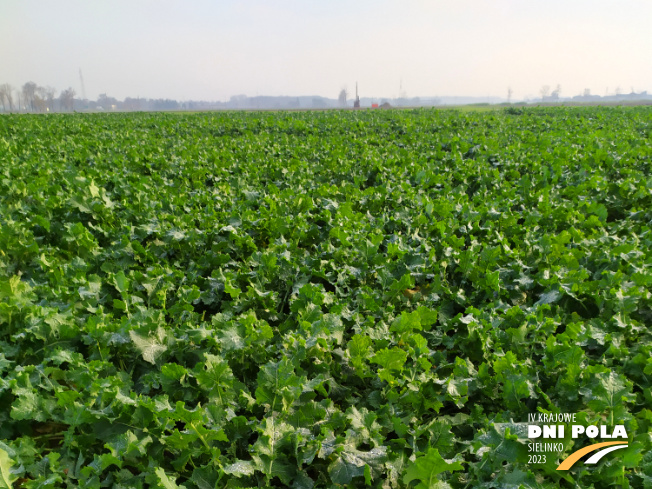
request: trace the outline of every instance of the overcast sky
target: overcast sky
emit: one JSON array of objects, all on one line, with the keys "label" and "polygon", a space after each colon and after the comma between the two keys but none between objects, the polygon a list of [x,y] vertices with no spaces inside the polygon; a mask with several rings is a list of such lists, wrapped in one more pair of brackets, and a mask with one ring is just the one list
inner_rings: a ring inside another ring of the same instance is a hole
[{"label": "overcast sky", "polygon": [[87,97],[94,99],[102,92],[122,100],[125,96],[223,101],[234,95],[318,95],[335,98],[344,86],[353,93],[357,80],[361,96],[398,97],[401,85],[407,96],[507,96],[507,87],[513,87],[513,99],[538,96],[542,85],[562,86],[561,96],[575,96],[586,88],[601,96],[620,87],[622,92],[652,90],[652,1],[648,0],[159,0],[0,0],[0,81],[18,87],[28,81],[60,90],[71,86],[81,95],[79,69],[83,74]]}]

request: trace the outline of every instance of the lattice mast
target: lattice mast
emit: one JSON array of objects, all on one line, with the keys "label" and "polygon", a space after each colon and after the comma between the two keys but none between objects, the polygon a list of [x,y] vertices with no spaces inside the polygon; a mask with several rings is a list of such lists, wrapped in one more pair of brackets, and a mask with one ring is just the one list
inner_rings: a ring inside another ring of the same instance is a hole
[{"label": "lattice mast", "polygon": [[79,70],[79,74],[81,86],[81,89],[82,93],[81,93],[83,100],[86,100],[87,99],[86,94],[84,81],[81,68]]}]

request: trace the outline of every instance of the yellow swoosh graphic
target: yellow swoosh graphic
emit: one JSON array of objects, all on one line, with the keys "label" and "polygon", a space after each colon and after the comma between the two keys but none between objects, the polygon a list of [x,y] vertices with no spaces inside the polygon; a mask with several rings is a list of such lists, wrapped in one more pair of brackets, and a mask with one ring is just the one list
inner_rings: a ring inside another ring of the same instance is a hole
[{"label": "yellow swoosh graphic", "polygon": [[615,445],[627,445],[627,442],[617,441],[615,442],[604,442],[590,445],[574,452],[570,455],[558,466],[556,470],[569,470],[580,458],[589,453],[597,450],[604,447]]}]

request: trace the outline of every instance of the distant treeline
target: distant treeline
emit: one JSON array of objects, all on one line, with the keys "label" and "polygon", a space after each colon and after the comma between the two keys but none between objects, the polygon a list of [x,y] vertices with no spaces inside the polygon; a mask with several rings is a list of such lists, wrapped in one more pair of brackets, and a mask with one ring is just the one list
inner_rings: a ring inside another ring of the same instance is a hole
[{"label": "distant treeline", "polygon": [[[353,100],[334,99],[318,96],[261,96],[249,97],[245,95],[234,95],[226,102],[212,101],[179,101],[171,99],[157,99],[128,97],[123,100],[119,100],[106,94],[100,94],[96,100],[79,97],[75,89],[70,87],[58,93],[54,87],[44,87],[30,81],[17,88],[7,83],[0,85],[0,112],[38,113],[84,111],[153,111],[233,109],[238,110],[301,109],[320,109],[353,107]],[[391,106],[432,106],[441,104],[440,98],[375,98],[367,97],[361,99],[362,106],[371,107],[375,105],[389,104]]]},{"label": "distant treeline", "polygon": [[178,110],[185,108],[196,102],[187,102],[181,103],[175,100],[167,99],[126,98],[122,101],[103,93],[95,100],[91,100],[77,97],[76,91],[70,87],[58,93],[55,88],[40,86],[33,82],[27,82],[22,87],[16,88],[7,83],[0,85],[0,110],[4,112],[26,112],[35,113],[58,112],[87,111],[149,111]]},{"label": "distant treeline", "polygon": [[[212,101],[179,101],[171,99],[132,98],[128,97],[121,101],[106,94],[100,94],[96,100],[90,100],[84,97],[78,97],[76,91],[71,87],[59,92],[54,88],[40,86],[30,81],[17,88],[7,83],[0,84],[0,112],[44,113],[49,112],[147,111],[202,110],[253,110],[353,108],[353,100],[347,98],[347,92],[343,89],[338,99],[315,96],[260,96],[234,95],[226,102]],[[404,97],[395,98],[373,97],[360,97],[360,107],[429,107],[447,105],[499,104],[511,101],[511,91],[509,98],[452,96],[444,97]],[[520,102],[525,103],[611,103],[621,101],[643,101],[652,100],[652,96],[646,92],[623,94],[618,93],[605,96],[594,95],[587,89],[581,94],[574,97],[560,98],[560,87],[550,93],[547,86],[541,90],[541,98]]]}]

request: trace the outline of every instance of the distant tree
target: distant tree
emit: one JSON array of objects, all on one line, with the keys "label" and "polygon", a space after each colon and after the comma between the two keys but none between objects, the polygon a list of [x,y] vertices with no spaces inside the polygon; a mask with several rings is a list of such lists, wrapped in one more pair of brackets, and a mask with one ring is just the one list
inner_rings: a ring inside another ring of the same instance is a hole
[{"label": "distant tree", "polygon": [[511,99],[512,97],[513,91],[511,87],[508,87],[507,92],[507,99],[508,103],[511,103]]},{"label": "distant tree", "polygon": [[142,110],[141,109],[141,99],[139,98],[134,98],[128,97],[124,99],[123,106],[125,110],[134,111]]},{"label": "distant tree", "polygon": [[339,105],[343,107],[347,106],[347,100],[348,94],[345,88],[343,88],[340,92],[338,97],[338,101]]},{"label": "distant tree", "polygon": [[0,102],[2,103],[4,111],[13,111],[13,97],[12,95],[13,89],[11,85],[7,83],[0,85]]},{"label": "distant tree", "polygon": [[244,108],[247,104],[248,99],[247,95],[243,94],[237,94],[239,95],[234,95],[230,97],[229,104],[230,107],[237,108]]},{"label": "distant tree", "polygon": [[589,88],[585,88],[583,92],[583,96],[585,97],[589,97],[591,96],[591,92]]},{"label": "distant tree", "polygon": [[562,85],[558,84],[552,93],[552,97],[557,99],[560,97],[561,91],[561,86]]},{"label": "distant tree", "polygon": [[326,102],[320,97],[313,97],[312,102],[312,107],[315,108],[325,108],[328,106]]},{"label": "distant tree", "polygon": [[33,103],[34,109],[38,112],[45,112],[48,108],[48,100],[49,96],[48,89],[40,86],[37,86],[34,93],[33,98]]},{"label": "distant tree", "polygon": [[74,102],[75,90],[70,87],[69,88],[61,92],[59,98],[61,109],[65,111],[73,111],[74,106]]},{"label": "distant tree", "polygon": [[540,90],[540,95],[541,93],[542,100],[548,97],[550,92],[550,86],[546,85],[544,85]]},{"label": "distant tree", "polygon": [[99,95],[97,102],[99,106],[100,106],[105,110],[112,110],[118,106],[118,100],[113,97],[109,97],[105,93]]},{"label": "distant tree", "polygon": [[620,86],[617,86],[615,90],[615,94],[617,95],[621,95],[622,94],[622,90]]},{"label": "distant tree", "polygon": [[150,105],[151,109],[159,111],[162,110],[175,110],[179,108],[179,104],[176,100],[166,99],[157,99],[155,100],[150,100]]},{"label": "distant tree", "polygon": [[36,91],[38,87],[35,82],[28,82],[23,85],[22,89],[23,105],[26,110],[31,111],[35,111],[35,101]]},{"label": "distant tree", "polygon": [[48,86],[49,87],[42,88],[43,97],[44,97],[46,103],[46,107],[49,112],[54,111],[54,103],[56,91],[56,89],[52,87]]}]

